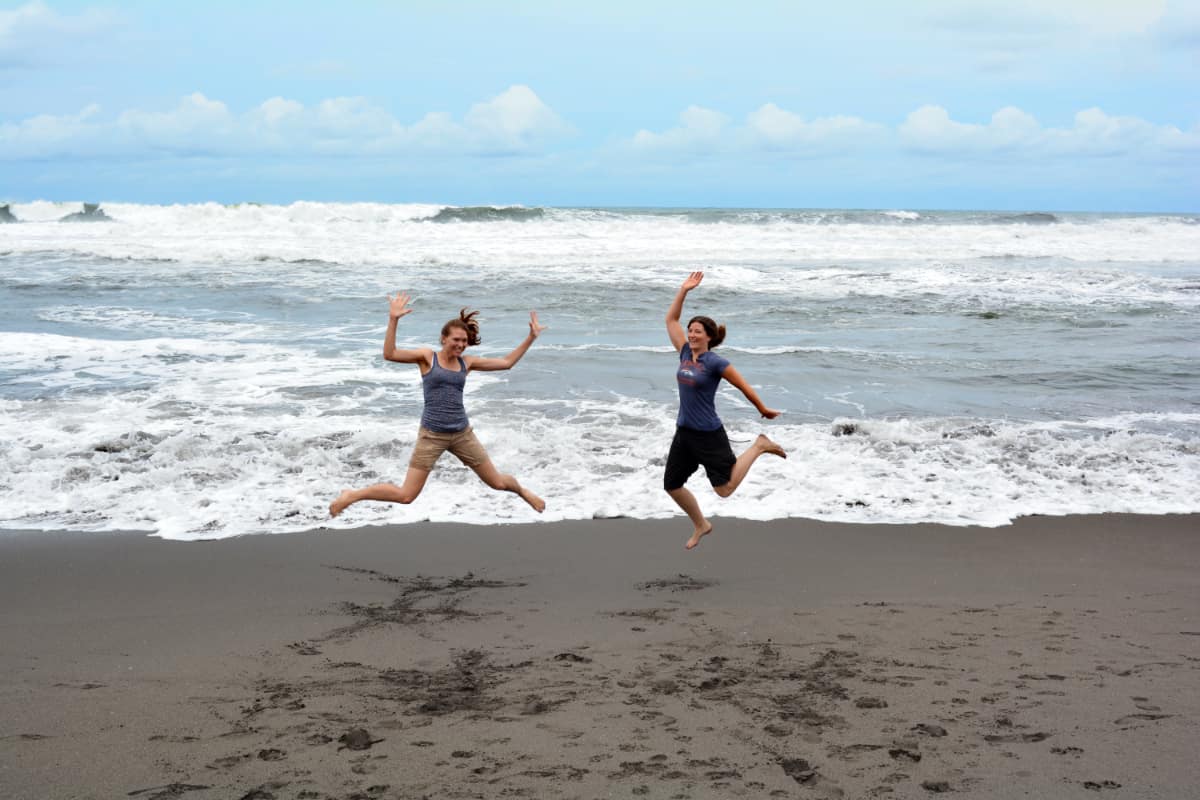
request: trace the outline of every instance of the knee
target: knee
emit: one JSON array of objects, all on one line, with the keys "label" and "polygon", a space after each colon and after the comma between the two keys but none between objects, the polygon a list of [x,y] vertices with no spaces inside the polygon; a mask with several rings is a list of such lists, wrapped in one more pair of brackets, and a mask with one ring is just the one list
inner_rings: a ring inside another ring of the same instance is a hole
[{"label": "knee", "polygon": [[508,490],[513,489],[509,480],[506,480],[507,476],[501,475],[494,475],[483,479],[486,485],[495,490]]},{"label": "knee", "polygon": [[393,483],[389,485],[388,495],[386,499],[391,502],[408,505],[413,502],[419,492],[413,492],[404,486]]},{"label": "knee", "polygon": [[724,485],[713,487],[714,491],[719,497],[726,498],[730,496],[733,493],[734,489],[727,484]]}]

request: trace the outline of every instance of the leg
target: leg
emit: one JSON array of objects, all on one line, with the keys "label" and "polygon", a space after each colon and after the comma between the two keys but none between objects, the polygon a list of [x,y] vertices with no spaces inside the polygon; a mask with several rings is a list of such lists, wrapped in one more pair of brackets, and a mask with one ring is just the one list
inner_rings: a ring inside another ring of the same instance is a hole
[{"label": "leg", "polygon": [[684,485],[688,479],[701,465],[694,451],[698,433],[682,428],[677,428],[667,458],[664,473],[664,489],[688,516],[693,525],[693,532],[685,546],[689,550],[694,548],[702,537],[712,532],[713,527],[704,516],[695,497]]},{"label": "leg", "polygon": [[520,485],[516,478],[511,475],[500,473],[489,458],[481,463],[469,465],[473,469],[483,482],[493,489],[515,493],[528,503],[536,511],[541,513],[546,505],[545,501]]},{"label": "leg", "polygon": [[356,490],[346,489],[329,505],[330,517],[336,517],[352,504],[364,500],[373,500],[405,504],[413,502],[420,493],[429,475],[429,471],[410,466],[407,472],[403,485],[399,486],[391,483],[382,483]]},{"label": "leg", "polygon": [[704,516],[694,495],[685,486],[680,488],[667,490],[672,499],[684,510],[694,526],[693,534],[685,545],[686,549],[692,549],[697,546],[702,537],[712,532],[713,526]]},{"label": "leg", "polygon": [[728,497],[736,490],[748,473],[750,468],[760,455],[769,453],[786,459],[786,453],[781,447],[761,433],[755,441],[737,459],[731,471],[729,481],[719,486],[714,486],[714,490],[720,497]]},{"label": "leg", "polygon": [[498,471],[471,428],[467,429],[455,435],[448,447],[451,453],[477,474],[483,482],[493,489],[512,492],[518,495],[540,514],[545,508],[545,501],[520,485],[516,478]]}]

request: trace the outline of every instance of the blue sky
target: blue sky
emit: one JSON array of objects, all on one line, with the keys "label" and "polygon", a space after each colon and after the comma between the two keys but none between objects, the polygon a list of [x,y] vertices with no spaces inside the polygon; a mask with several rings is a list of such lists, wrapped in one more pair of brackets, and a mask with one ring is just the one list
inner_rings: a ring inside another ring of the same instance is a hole
[{"label": "blue sky", "polygon": [[302,2],[108,3],[46,1],[0,4],[0,200],[100,200],[162,203],[321,200],[469,204],[923,208],[1168,211],[1200,211],[1200,0],[909,0],[905,2],[605,2]]}]

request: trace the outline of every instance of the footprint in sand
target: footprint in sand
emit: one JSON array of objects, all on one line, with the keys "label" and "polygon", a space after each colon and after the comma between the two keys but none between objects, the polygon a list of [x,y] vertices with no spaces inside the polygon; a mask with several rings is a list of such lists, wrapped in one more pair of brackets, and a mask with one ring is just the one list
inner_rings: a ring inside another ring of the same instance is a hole
[{"label": "footprint in sand", "polygon": [[1084,781],[1083,786],[1089,790],[1098,791],[1105,789],[1116,789],[1121,788],[1121,784],[1110,780],[1106,780],[1102,781]]},{"label": "footprint in sand", "polygon": [[1128,725],[1129,723],[1141,721],[1155,721],[1172,717],[1173,715],[1169,714],[1153,713],[1141,713],[1137,714],[1132,714],[1124,716],[1114,721],[1114,724],[1121,725]]},{"label": "footprint in sand", "polygon": [[137,797],[143,800],[164,800],[179,797],[186,793],[194,791],[201,791],[211,788],[206,785],[196,785],[176,782],[162,786],[137,790],[126,793],[130,797]]},{"label": "footprint in sand", "polygon": [[1085,751],[1080,748],[1072,746],[1068,746],[1066,747],[1055,747],[1051,748],[1051,753],[1058,755],[1073,755],[1077,757]]},{"label": "footprint in sand", "polygon": [[938,725],[926,723],[920,723],[912,727],[912,730],[935,738],[948,736],[946,729]]},{"label": "footprint in sand", "polygon": [[1157,712],[1162,711],[1160,707],[1152,704],[1149,702],[1149,698],[1143,697],[1135,696],[1131,698],[1134,702],[1136,708],[1141,711],[1150,712]]},{"label": "footprint in sand", "polygon": [[337,750],[347,749],[355,751],[360,751],[370,749],[373,745],[385,740],[382,739],[372,739],[370,733],[364,729],[360,728],[356,728],[347,731],[337,740],[342,744]]},{"label": "footprint in sand", "polygon": [[672,578],[654,580],[637,585],[638,589],[643,591],[664,589],[676,592],[681,591],[692,591],[701,590],[716,585],[717,581],[713,580],[699,579],[680,572],[676,577]]},{"label": "footprint in sand", "polygon": [[786,775],[790,777],[807,790],[806,796],[836,800],[845,796],[845,792],[840,786],[821,775],[817,769],[806,760],[801,758],[781,758],[778,762]]},{"label": "footprint in sand", "polygon": [[1038,732],[1033,733],[993,734],[984,736],[985,740],[992,743],[1029,743],[1042,741],[1049,737],[1050,733]]}]

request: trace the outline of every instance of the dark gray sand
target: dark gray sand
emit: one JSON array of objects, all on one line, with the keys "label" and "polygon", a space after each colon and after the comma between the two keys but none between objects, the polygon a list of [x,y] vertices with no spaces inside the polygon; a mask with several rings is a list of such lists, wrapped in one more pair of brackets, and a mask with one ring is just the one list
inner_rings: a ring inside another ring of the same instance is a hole
[{"label": "dark gray sand", "polygon": [[716,532],[689,554],[686,522],[605,521],[488,527],[420,525],[179,544],[132,534],[0,533],[0,798],[264,799],[269,798],[673,798],[780,797],[1187,798],[1200,786],[1200,527],[1197,516],[1032,518],[998,529],[717,520]]}]

